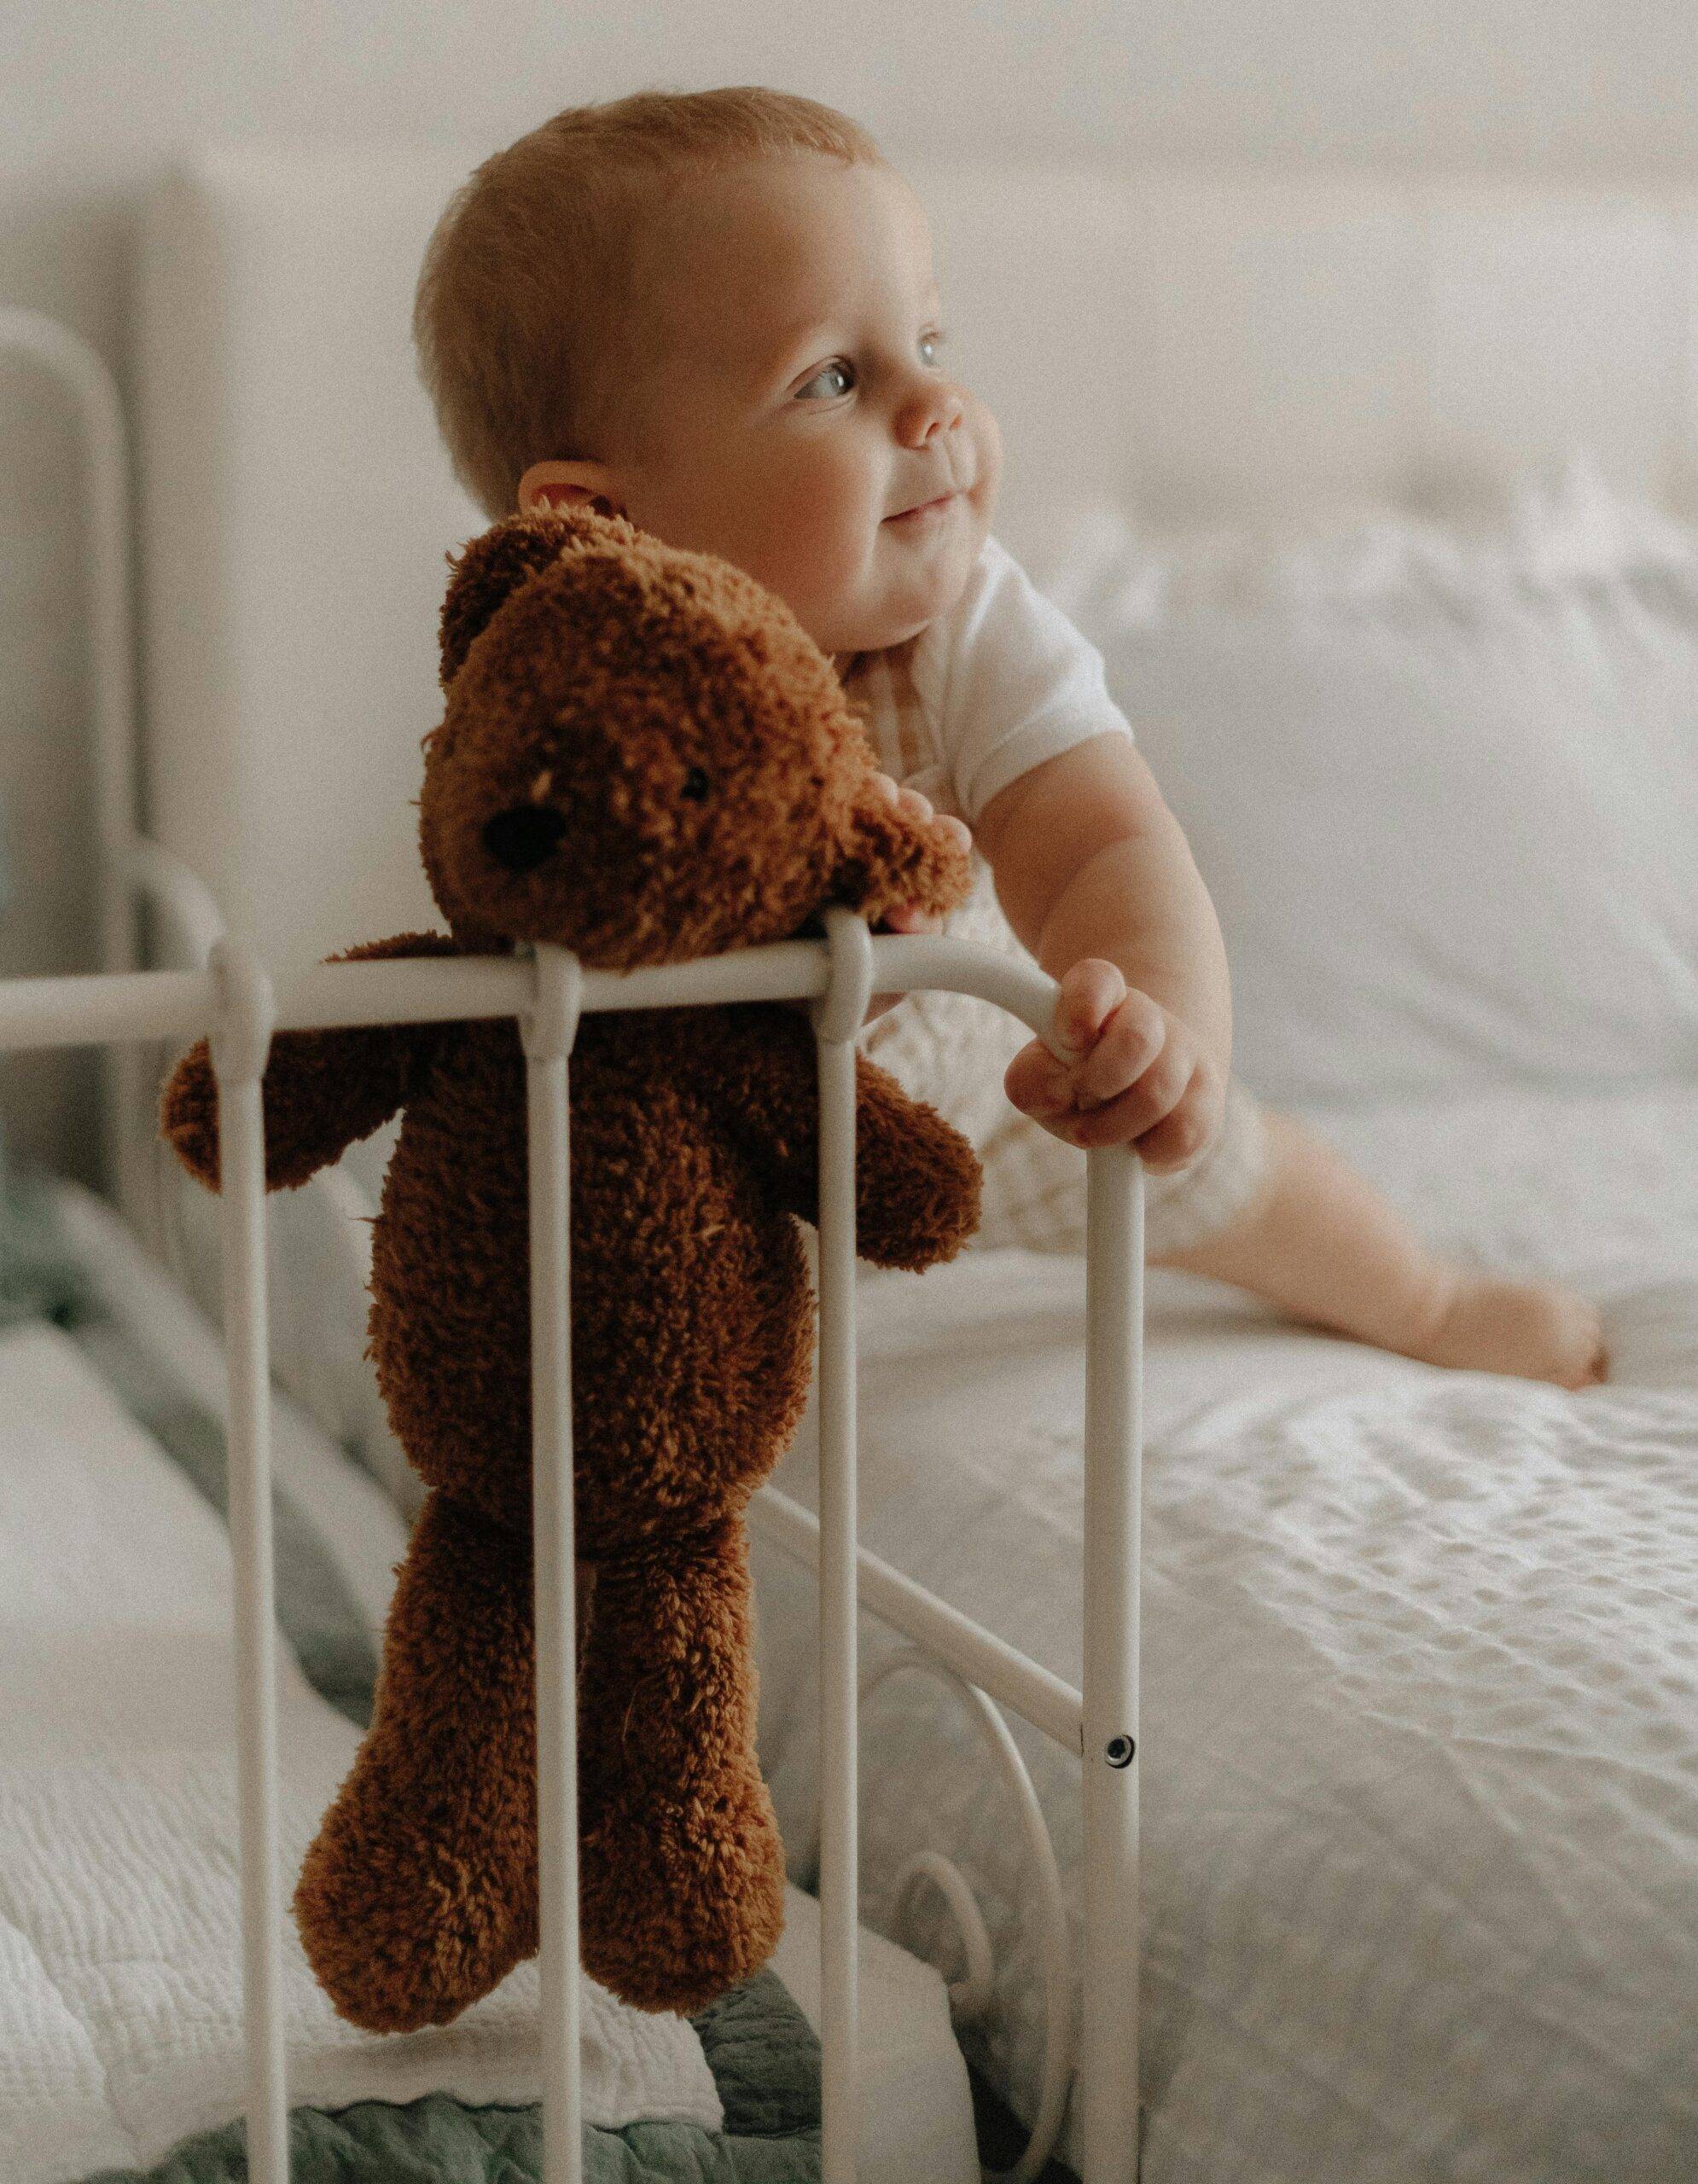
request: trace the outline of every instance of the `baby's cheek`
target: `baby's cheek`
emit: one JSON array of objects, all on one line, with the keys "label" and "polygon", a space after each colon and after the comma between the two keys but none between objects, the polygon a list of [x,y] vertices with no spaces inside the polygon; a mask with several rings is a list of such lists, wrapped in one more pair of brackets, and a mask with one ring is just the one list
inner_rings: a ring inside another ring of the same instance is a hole
[{"label": "baby's cheek", "polygon": [[776,550],[789,572],[788,583],[817,607],[829,606],[851,597],[865,578],[869,553],[882,512],[865,481],[837,465],[817,465],[785,495],[782,514],[776,518]]},{"label": "baby's cheek", "polygon": [[[856,651],[872,642],[858,624],[869,599],[869,584],[876,584],[879,510],[865,511],[849,493],[834,499],[823,495],[787,537],[783,557],[790,573],[787,595],[800,622],[828,651]],[[831,642],[825,645],[821,632],[829,633]]]}]

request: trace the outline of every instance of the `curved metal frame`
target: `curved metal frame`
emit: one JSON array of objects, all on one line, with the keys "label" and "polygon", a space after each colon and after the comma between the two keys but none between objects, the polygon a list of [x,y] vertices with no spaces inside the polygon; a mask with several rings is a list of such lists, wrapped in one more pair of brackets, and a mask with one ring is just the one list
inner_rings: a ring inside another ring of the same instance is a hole
[{"label": "curved metal frame", "polygon": [[[999,1709],[983,1690],[916,1646],[901,1651],[874,1671],[863,1683],[860,1697],[864,1711],[883,1686],[901,1673],[922,1672],[932,1676],[960,1699],[1015,1802],[1027,1853],[1036,1873],[1040,1897],[1045,2039],[1038,2111],[1024,2153],[1011,2169],[985,2173],[986,2184],[1033,2184],[1055,2150],[1064,2123],[1073,2062],[1073,2029],[1065,1897],[1054,1846],[1030,1773]],[[994,2001],[993,1958],[986,1927],[970,1885],[954,1862],[936,1851],[920,1851],[904,1865],[891,1885],[892,1924],[898,1924],[904,1900],[921,1880],[939,1888],[956,1920],[968,1958],[968,1978],[950,1987],[952,2014],[967,2022],[987,2014]]]},{"label": "curved metal frame", "polygon": [[[821,1921],[826,2184],[852,2184],[859,2120],[855,2065],[855,1612],[861,1571],[853,1499],[853,1045],[829,1002],[837,964],[847,962],[854,993],[932,985],[982,994],[1032,1021],[1045,1016],[1051,982],[979,948],[931,938],[868,939],[788,944],[624,976],[583,973],[563,955],[339,963],[302,973],[274,996],[253,953],[222,942],[208,967],[0,984],[0,1048],[133,1043],[211,1032],[230,1149],[223,1200],[231,1414],[231,1525],[242,1681],[243,1874],[275,1867],[275,1790],[270,1637],[271,1598],[263,1164],[259,1151],[262,1030],[511,1016],[526,1028],[530,1165],[535,1190],[531,1235],[532,1292],[551,1308],[535,1312],[538,1598],[557,1603],[558,1625],[538,1638],[555,1759],[570,1743],[571,1591],[569,1441],[565,1316],[569,1173],[565,1154],[567,1054],[579,1012],[823,995],[821,1253],[823,1359],[821,1420],[823,1501],[818,1554],[836,1598],[823,1624],[823,1719],[838,1749],[828,1777],[823,1840],[834,1893]],[[1069,1744],[1082,1722],[1085,1836],[1082,2091],[1085,2184],[1128,2184],[1137,2175],[1138,1371],[1142,1304],[1142,1190],[1136,1157],[1112,1148],[1089,1156],[1085,1689],[1076,1716],[1041,1670],[945,1605],[883,1569],[880,1588],[939,1650],[984,1659],[1012,1703]],[[251,2168],[257,2184],[286,2184],[273,1869],[270,1884],[245,1883],[244,1943],[251,2028]],[[563,1967],[575,1846],[563,1824],[570,1768],[553,1766],[543,1838],[550,2038],[571,2026],[576,1992]],[[548,2081],[544,2135],[546,2184],[579,2184],[582,2165],[571,2068]]]}]

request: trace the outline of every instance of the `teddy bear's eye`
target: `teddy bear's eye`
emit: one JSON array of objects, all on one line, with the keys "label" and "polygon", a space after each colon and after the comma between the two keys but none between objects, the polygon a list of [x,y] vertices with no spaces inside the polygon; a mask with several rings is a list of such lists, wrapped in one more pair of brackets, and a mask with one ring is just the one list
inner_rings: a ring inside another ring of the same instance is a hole
[{"label": "teddy bear's eye", "polygon": [[683,798],[695,801],[704,801],[710,793],[712,784],[708,774],[701,766],[692,766],[686,774],[681,785],[680,793]]},{"label": "teddy bear's eye", "polygon": [[483,826],[482,840],[491,857],[512,873],[524,874],[541,864],[555,849],[565,829],[566,820],[559,810],[546,805],[524,804],[497,812]]}]

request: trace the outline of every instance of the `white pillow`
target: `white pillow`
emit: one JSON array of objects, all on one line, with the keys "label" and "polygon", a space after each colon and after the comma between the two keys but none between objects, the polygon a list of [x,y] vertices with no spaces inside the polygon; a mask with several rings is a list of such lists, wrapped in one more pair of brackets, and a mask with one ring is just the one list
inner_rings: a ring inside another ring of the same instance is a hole
[{"label": "white pillow", "polygon": [[1239,1072],[1265,1099],[1300,1104],[1451,1090],[1505,1079],[1587,1088],[1698,1070],[1698,533],[1614,498],[1589,472],[1576,468],[1551,492],[1526,488],[1493,530],[1464,531],[1403,517],[1354,522],[1316,538],[1158,546],[1106,511],[1083,520],[1042,580],[1107,657],[1109,683],[1190,841],[1220,914],[1234,969]]}]

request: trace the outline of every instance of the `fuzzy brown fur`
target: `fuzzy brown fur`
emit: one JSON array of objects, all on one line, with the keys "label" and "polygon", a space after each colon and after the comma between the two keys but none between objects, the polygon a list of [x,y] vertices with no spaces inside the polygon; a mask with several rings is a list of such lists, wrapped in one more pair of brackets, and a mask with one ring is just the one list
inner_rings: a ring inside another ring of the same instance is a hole
[{"label": "fuzzy brown fur", "polygon": [[[571,1288],[579,1594],[582,1955],[587,1970],[644,2008],[695,2010],[766,1959],[782,1922],[782,1851],[758,1766],[743,1508],[795,1429],[810,1374],[813,1306],[797,1222],[816,1218],[817,1065],[806,1019],[784,1006],[586,1016],[571,1061]],[[393,2031],[450,2021],[538,1948],[526,1098],[518,1031],[509,1021],[280,1033],[265,1072],[267,1184],[296,1186],[399,1110],[404,1116],[374,1234],[369,1345],[394,1430],[429,1486],[389,1614],[374,1722],[305,1862],[294,1904],[308,1958],[342,2015]],[[445,718],[426,742],[421,845],[451,935],[411,934],[349,951],[357,958],[509,952],[520,941],[557,941],[599,969],[692,958],[797,934],[834,901],[875,915],[903,901],[944,910],[965,893],[965,856],[939,829],[915,826],[875,793],[873,756],[828,664],[780,601],[725,563],[667,549],[619,519],[513,518],[474,542],[456,565],[441,619]],[[863,1060],[858,1112],[858,1248],[875,1263],[919,1269],[953,1255],[977,1219],[978,1165],[951,1128]],[[165,1094],[162,1127],[190,1170],[217,1188],[217,1094],[204,1041],[183,1059]]]}]

